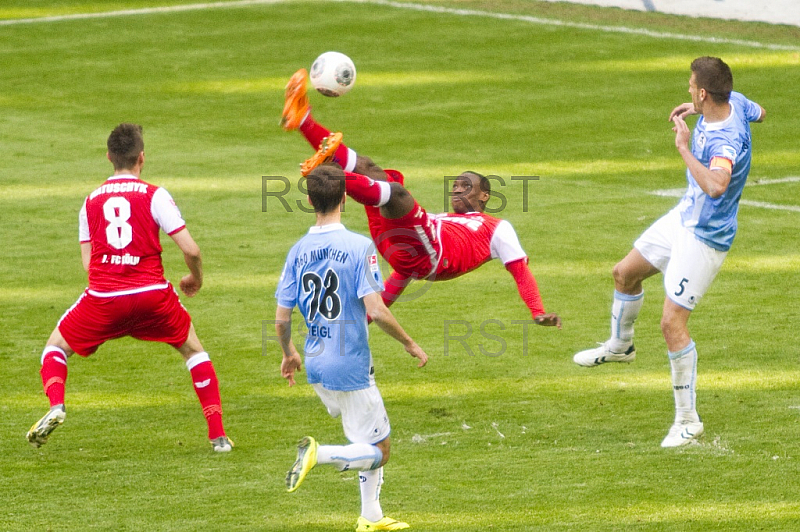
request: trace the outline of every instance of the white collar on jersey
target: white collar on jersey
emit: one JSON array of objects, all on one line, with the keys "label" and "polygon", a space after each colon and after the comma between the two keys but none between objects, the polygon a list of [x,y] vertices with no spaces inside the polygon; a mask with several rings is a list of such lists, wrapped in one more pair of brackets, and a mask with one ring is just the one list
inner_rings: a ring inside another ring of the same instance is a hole
[{"label": "white collar on jersey", "polygon": [[705,122],[705,127],[706,131],[717,131],[722,129],[729,125],[733,121],[735,113],[735,107],[733,102],[729,102],[730,108],[730,113],[728,117],[722,121],[716,122]]},{"label": "white collar on jersey", "polygon": [[332,223],[334,224],[329,224],[322,226],[312,226],[309,230],[309,234],[314,234],[325,233],[337,230],[341,230],[345,229],[344,225],[340,223]]},{"label": "white collar on jersey", "polygon": [[114,175],[107,179],[109,180],[128,179],[139,179],[135,176],[130,174],[122,174],[118,175]]}]

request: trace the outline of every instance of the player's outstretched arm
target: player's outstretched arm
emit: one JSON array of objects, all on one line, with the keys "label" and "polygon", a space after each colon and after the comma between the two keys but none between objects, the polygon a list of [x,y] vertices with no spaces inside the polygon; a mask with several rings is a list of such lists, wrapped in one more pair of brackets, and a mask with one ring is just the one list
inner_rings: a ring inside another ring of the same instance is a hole
[{"label": "player's outstretched arm", "polygon": [[199,291],[202,286],[203,281],[202,264],[202,258],[200,249],[189,233],[188,229],[184,228],[176,233],[170,235],[183,253],[185,262],[191,272],[180,280],[180,288],[187,297],[192,297]]},{"label": "player's outstretched arm", "polygon": [[276,331],[281,347],[283,355],[281,366],[281,376],[287,380],[290,387],[295,384],[294,375],[296,371],[302,371],[302,360],[291,338],[291,321],[292,309],[278,305],[276,312]]},{"label": "player's outstretched arm", "polygon": [[371,318],[381,329],[403,345],[406,351],[412,356],[420,360],[418,367],[422,367],[426,365],[428,356],[404,330],[384,303],[379,293],[374,292],[367,295],[363,298],[367,312]]},{"label": "player's outstretched arm", "polygon": [[388,307],[392,305],[400,296],[411,281],[410,278],[393,271],[384,283],[384,289],[381,294],[384,304]]},{"label": "player's outstretched arm", "polygon": [[555,326],[561,329],[561,319],[557,314],[551,313],[546,313],[541,298],[536,281],[528,266],[526,258],[510,262],[505,265],[507,269],[514,279],[521,298],[529,309],[536,325],[549,326]]}]

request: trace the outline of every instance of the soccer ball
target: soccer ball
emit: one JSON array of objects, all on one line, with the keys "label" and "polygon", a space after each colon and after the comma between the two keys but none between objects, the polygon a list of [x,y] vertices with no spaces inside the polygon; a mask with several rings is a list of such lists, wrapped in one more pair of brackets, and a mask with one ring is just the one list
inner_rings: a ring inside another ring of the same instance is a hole
[{"label": "soccer ball", "polygon": [[337,97],[346,93],[353,87],[356,77],[356,69],[354,64],[348,56],[338,52],[329,51],[322,54],[313,62],[310,71],[310,80],[315,89],[323,95],[331,97]]}]

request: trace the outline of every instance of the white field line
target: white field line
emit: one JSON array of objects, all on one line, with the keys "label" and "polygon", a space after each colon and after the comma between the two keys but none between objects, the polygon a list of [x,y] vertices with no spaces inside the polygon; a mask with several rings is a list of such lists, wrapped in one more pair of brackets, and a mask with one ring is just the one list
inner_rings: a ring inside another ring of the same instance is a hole
[{"label": "white field line", "polygon": [[[742,199],[739,204],[760,208],[776,210],[783,210],[795,212],[800,212],[800,206],[775,204],[771,203]],[[750,181],[745,185],[748,187],[769,185],[787,183],[800,182],[800,176],[789,176],[784,178],[770,179],[765,179]],[[675,197],[680,198],[686,193],[686,188],[680,189],[670,189],[656,190],[649,193],[653,195],[665,197]]]},{"label": "white field line", "polygon": [[800,176],[788,176],[788,177],[773,179],[766,178],[760,179],[750,180],[749,179],[745,186],[754,186],[776,184],[787,183],[800,182]]},{"label": "white field line", "polygon": [[[728,44],[773,50],[800,51],[800,47],[743,40],[664,32],[621,26],[610,26],[566,21],[515,14],[497,13],[478,10],[452,8],[386,0],[330,0],[337,2],[358,3],[387,6],[399,9],[437,13],[458,16],[468,16],[517,21],[546,26],[574,28],[609,33],[633,34],[658,39],[668,39],[719,44]],[[284,3],[292,0],[238,0],[229,2],[216,2],[122,10],[96,13],[75,14],[33,18],[0,20],[0,26],[99,18],[104,18],[134,15],[168,13],[223,8],[231,8]]]},{"label": "white field line", "polygon": [[101,18],[111,18],[125,16],[170,13],[225,8],[247,7],[255,5],[263,5],[285,3],[290,0],[236,0],[228,2],[214,2],[180,5],[121,10],[91,13],[78,13],[74,14],[42,17],[0,20],[0,26],[68,21]]},{"label": "white field line", "polygon": [[633,28],[622,26],[611,26],[582,23],[514,14],[496,13],[478,10],[452,8],[386,0],[332,0],[342,2],[353,2],[388,6],[403,9],[447,14],[461,16],[470,16],[527,22],[533,24],[590,30],[608,33],[618,33],[639,35],[659,39],[669,39],[720,44],[730,44],[748,47],[775,50],[800,51],[800,47],[796,46],[763,43],[755,41],[721,38],[653,31],[641,28]]}]

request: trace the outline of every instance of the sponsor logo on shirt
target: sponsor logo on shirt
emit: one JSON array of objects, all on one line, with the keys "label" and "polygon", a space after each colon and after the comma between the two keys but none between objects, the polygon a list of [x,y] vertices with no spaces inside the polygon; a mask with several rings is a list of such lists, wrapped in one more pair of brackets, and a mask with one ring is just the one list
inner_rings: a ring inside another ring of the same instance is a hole
[{"label": "sponsor logo on shirt", "polygon": [[722,147],[722,152],[723,156],[731,161],[735,161],[736,159],[736,150],[731,146],[727,146],[727,145]]}]

